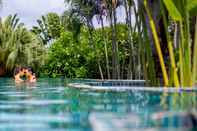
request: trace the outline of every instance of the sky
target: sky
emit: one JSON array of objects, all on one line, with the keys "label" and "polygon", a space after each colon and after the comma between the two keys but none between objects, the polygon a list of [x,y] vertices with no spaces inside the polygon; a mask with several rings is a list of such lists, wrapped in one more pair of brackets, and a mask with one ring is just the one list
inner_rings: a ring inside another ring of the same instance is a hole
[{"label": "sky", "polygon": [[65,7],[64,0],[3,0],[3,6],[0,12],[0,16],[3,18],[4,18],[10,14],[14,14],[17,13],[21,21],[21,22],[25,23],[26,27],[31,28],[32,26],[37,24],[36,21],[38,19],[43,15],[48,13],[49,12],[55,12],[59,14],[61,14],[65,9]]},{"label": "sky", "polygon": [[[33,25],[37,25],[37,24],[36,20],[40,18],[41,18],[41,16],[46,14],[50,12],[55,12],[61,15],[66,8],[65,5],[64,0],[3,0],[3,6],[1,10],[0,11],[0,16],[3,18],[11,14],[13,14],[17,13],[19,18],[20,18],[21,22],[25,23],[26,27],[30,29]],[[117,12],[118,23],[119,22],[124,22],[125,20],[125,13],[124,8],[118,7]],[[98,23],[98,22],[94,16],[93,22],[95,27],[99,28],[101,23]],[[105,26],[109,25],[109,22],[106,21],[104,22]]]}]

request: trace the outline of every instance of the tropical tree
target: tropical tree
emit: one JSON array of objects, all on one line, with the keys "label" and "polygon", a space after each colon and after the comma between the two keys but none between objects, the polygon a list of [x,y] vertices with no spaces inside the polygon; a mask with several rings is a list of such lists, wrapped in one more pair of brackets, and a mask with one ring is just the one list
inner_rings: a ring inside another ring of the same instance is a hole
[{"label": "tropical tree", "polygon": [[[79,39],[77,42],[73,36],[73,35],[72,31],[62,31],[60,38],[57,39],[48,49],[48,54],[47,63],[43,68],[42,70],[43,74],[48,75],[52,77],[65,76],[71,78],[92,78],[99,79],[101,78],[99,69],[98,68],[97,61],[98,55],[98,53],[101,60],[100,62],[102,70],[103,69],[105,69],[106,65],[105,60],[104,62],[105,56],[105,52],[104,54],[105,48],[102,39],[102,34],[103,30],[101,29],[95,29],[93,32],[93,38],[95,49],[96,50],[92,50],[92,48],[90,48],[89,41],[89,37],[88,39],[89,34],[88,27],[84,26],[82,26]],[[120,44],[119,49],[120,59],[121,63],[125,63],[122,65],[121,72],[121,78],[125,78],[126,80],[126,75],[128,63],[127,62],[129,52],[128,51],[128,45],[129,45],[127,41],[128,36],[127,35],[127,30],[126,26],[122,24],[118,24],[116,28],[120,31],[118,32],[117,33],[117,42]],[[107,50],[111,50],[111,46],[110,45],[111,41],[112,31],[110,27],[105,27],[104,30],[108,36],[105,37],[108,47],[107,45]],[[107,71],[103,72],[103,78],[107,78]],[[109,58],[113,57],[111,52],[109,52],[109,53]]]},{"label": "tropical tree", "polygon": [[54,13],[50,12],[52,13],[48,13],[47,15],[44,15],[41,17],[42,18],[37,20],[38,26],[33,26],[32,31],[34,33],[39,36],[42,40],[44,44],[45,45],[46,45],[52,40],[59,38],[60,36],[61,28],[62,30],[61,20],[60,16],[58,14]]},{"label": "tropical tree", "polygon": [[47,63],[43,68],[43,72],[49,76],[54,77],[60,76],[64,76],[70,78],[83,78],[87,77],[88,71],[88,69],[87,71],[89,61],[87,61],[90,51],[90,50],[88,47],[88,39],[87,39],[85,34],[87,34],[88,33],[84,33],[83,37],[80,37],[80,44],[78,41],[78,44],[72,36],[72,32],[67,31],[63,31],[61,34],[60,38],[57,39],[50,47],[48,51],[49,55],[47,62]]},{"label": "tropical tree", "polygon": [[64,12],[61,17],[61,25],[63,26],[64,30],[64,31],[68,31],[72,32],[74,40],[75,38],[76,40],[77,41],[78,41],[81,30],[82,24],[83,26],[83,20],[82,22],[78,16],[73,14],[73,12],[69,11],[64,11]]},{"label": "tropical tree", "polygon": [[117,31],[116,26],[117,22],[116,13],[116,8],[121,4],[121,0],[103,0],[102,2],[102,6],[104,6],[107,13],[107,15],[110,20],[110,26],[111,28],[113,33],[112,38],[112,55],[113,53],[112,58],[112,78],[115,79],[120,79],[120,67],[119,60],[118,49],[118,45],[116,39],[116,33]]},{"label": "tropical tree", "polygon": [[[77,18],[82,21],[88,28],[89,34],[89,39],[90,49],[91,47],[93,51],[96,51],[94,42],[93,33],[94,27],[93,22],[92,20],[95,15],[97,10],[96,9],[95,1],[78,0],[65,0],[65,2],[70,2],[71,6],[70,10],[72,15],[71,16],[79,17]],[[96,56],[98,56],[97,60],[98,70],[99,68],[101,78],[104,79],[103,76],[103,71],[101,67],[99,55]]]},{"label": "tropical tree", "polygon": [[24,24],[19,22],[19,18],[15,15],[9,15],[5,20],[5,21],[0,20],[0,75],[3,75],[7,73],[12,72],[15,67],[18,66],[22,66],[26,65],[31,66],[36,68],[43,64],[43,60],[44,48],[41,41],[33,34],[27,30],[24,26]]},{"label": "tropical tree", "polygon": [[104,29],[104,19],[106,14],[105,12],[105,8],[102,1],[98,1],[98,3],[96,5],[97,11],[98,9],[98,14],[96,14],[98,23],[102,23],[101,24],[102,33],[101,31],[102,35],[102,37],[101,35],[104,44],[105,50],[105,56],[106,64],[107,74],[107,78],[109,79],[111,78],[110,71],[109,59],[109,55],[107,54],[109,54],[107,46],[108,46],[107,44],[107,40],[105,36],[106,36],[106,33]]},{"label": "tropical tree", "polygon": [[[104,12],[110,12],[108,13],[111,19],[110,20],[111,26],[113,30],[112,45],[112,53],[113,51],[112,63],[113,67],[112,68],[112,78],[120,78],[120,70],[118,56],[118,47],[116,41],[116,8],[119,4],[120,2],[115,0],[109,1],[105,1],[95,0],[97,1],[89,0],[64,0],[69,3],[70,3],[71,10],[80,16],[81,21],[85,21],[83,22],[88,26],[90,34],[90,44],[92,40],[92,32],[94,28],[94,26],[92,20],[95,15],[99,15],[101,22],[103,22],[103,18]],[[105,51],[106,57],[106,62],[107,68],[108,78],[110,78],[109,67],[108,53],[106,49]],[[99,71],[100,70],[102,77],[102,71],[99,65],[100,65],[98,60]],[[106,43],[104,40],[104,42],[106,48]],[[92,46],[94,46],[93,44]],[[103,28],[103,25],[102,26]]]},{"label": "tropical tree", "polygon": [[[196,74],[196,44],[195,27],[196,19],[195,14],[197,7],[196,1],[188,0],[164,0],[160,1],[144,0],[132,1],[134,0],[64,0],[69,2],[69,10],[74,17],[88,27],[89,33],[89,39],[90,47],[96,52],[95,41],[93,33],[95,31],[92,20],[95,15],[101,24],[102,28],[101,36],[105,49],[106,68],[101,66],[99,58],[97,62],[100,72],[102,68],[107,69],[107,77],[116,79],[123,78],[122,71],[127,71],[127,79],[139,79],[143,78],[155,85],[162,84],[166,86],[174,86],[178,87],[183,86],[189,86],[193,85]],[[123,5],[126,13],[127,37],[126,42],[120,41],[119,40],[117,24],[117,8],[121,5]],[[104,22],[103,18],[108,16],[112,34],[105,32]],[[135,21],[134,26],[132,24],[131,13],[134,12]],[[102,36],[107,36],[111,37],[111,41],[107,41],[108,38]],[[124,48],[126,56],[122,54],[122,49]],[[108,48],[107,44],[111,44],[111,48]],[[184,78],[188,72],[189,77]],[[112,61],[108,61],[111,56]],[[125,65],[129,66],[125,69]],[[129,44],[129,47],[125,48]],[[124,42],[125,46],[122,45]],[[126,63],[128,60],[129,64]],[[127,52],[129,48],[129,53]],[[112,65],[110,69],[110,64]],[[110,75],[111,72],[112,78]]]}]

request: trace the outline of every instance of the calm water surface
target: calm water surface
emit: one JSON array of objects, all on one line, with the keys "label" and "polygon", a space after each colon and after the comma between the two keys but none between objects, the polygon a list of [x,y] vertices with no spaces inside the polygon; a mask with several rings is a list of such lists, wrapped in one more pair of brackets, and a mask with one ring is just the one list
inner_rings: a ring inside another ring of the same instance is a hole
[{"label": "calm water surface", "polygon": [[0,78],[0,131],[64,131],[62,130],[77,131],[81,130],[88,131],[92,130],[90,118],[90,115],[97,120],[97,116],[102,121],[107,121],[118,116],[131,116],[133,120],[140,121],[131,123],[128,128],[139,128],[141,129],[146,128],[159,127],[164,128],[173,127],[177,128],[181,125],[176,119],[169,117],[159,121],[152,120],[154,113],[167,111],[174,112],[179,112],[191,110],[191,109],[196,110],[196,92],[184,93],[173,93],[165,94],[157,92],[117,92],[100,92],[85,90],[73,89],[65,86],[65,82],[60,79],[39,79],[36,84],[32,84],[24,83],[17,86],[12,79],[6,78]]}]

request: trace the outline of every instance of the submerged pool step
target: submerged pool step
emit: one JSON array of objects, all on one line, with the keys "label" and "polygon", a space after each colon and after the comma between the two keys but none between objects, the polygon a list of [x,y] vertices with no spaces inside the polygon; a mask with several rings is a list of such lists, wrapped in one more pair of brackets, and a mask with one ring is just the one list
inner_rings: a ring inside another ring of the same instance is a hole
[{"label": "submerged pool step", "polygon": [[81,82],[83,81],[72,83],[67,84],[69,88],[70,87],[82,89],[98,90],[109,91],[126,91],[130,90],[135,91],[148,91],[165,92],[192,92],[197,91],[197,89],[196,87],[190,88],[192,87],[183,87],[185,88],[180,87],[180,88],[171,87],[165,88],[167,87],[150,87],[146,85],[146,81],[144,80],[108,80],[104,81],[99,80],[95,81],[88,81]]},{"label": "submerged pool step", "polygon": [[128,87],[135,86],[145,86],[145,84],[146,84],[144,80],[120,80],[122,81],[118,80],[117,81],[115,80],[109,80],[107,81],[90,82],[85,82],[85,84],[92,86],[124,86]]}]

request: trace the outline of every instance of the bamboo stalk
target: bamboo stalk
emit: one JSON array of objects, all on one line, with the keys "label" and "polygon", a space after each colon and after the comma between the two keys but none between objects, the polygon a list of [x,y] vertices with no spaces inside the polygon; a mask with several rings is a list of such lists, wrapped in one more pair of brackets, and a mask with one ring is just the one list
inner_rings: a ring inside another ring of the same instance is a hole
[{"label": "bamboo stalk", "polygon": [[[147,81],[147,85],[151,85],[150,84],[155,86],[158,85],[156,75],[155,66],[154,59],[152,55],[151,47],[148,44],[150,43],[150,39],[149,39],[147,30],[146,25],[145,18],[144,20],[144,15],[142,14],[143,16],[140,15],[140,19],[142,20],[143,32],[143,36],[142,34],[141,38],[145,44],[144,43],[145,48],[143,49],[144,55],[145,59],[144,57],[144,61],[143,65],[144,65],[145,78]],[[149,81],[151,82],[148,82]]]},{"label": "bamboo stalk", "polygon": [[197,16],[196,19],[195,32],[195,38],[193,39],[195,39],[194,43],[193,56],[193,62],[192,73],[193,71],[192,77],[193,81],[193,85],[195,85],[196,80],[197,76]]},{"label": "bamboo stalk", "polygon": [[179,60],[180,74],[180,78],[181,86],[184,87],[185,86],[184,71],[184,55],[183,57],[184,53],[183,51],[184,43],[183,45],[184,41],[184,38],[182,26],[182,25],[181,21],[179,26],[180,30],[180,39],[179,54]]},{"label": "bamboo stalk", "polygon": [[160,64],[162,71],[164,82],[164,86],[168,86],[169,85],[169,81],[167,72],[164,61],[163,56],[160,45],[158,34],[157,34],[155,25],[152,17],[148,7],[147,4],[147,0],[144,0],[144,4],[147,14],[149,18],[150,25],[152,32],[153,37],[155,42],[154,41],[155,45],[159,58]]},{"label": "bamboo stalk", "polygon": [[[188,46],[189,42],[187,39],[187,38],[184,37],[184,34],[187,33],[184,29],[183,22],[182,20],[180,23],[180,25],[181,43],[179,52],[180,54],[179,53],[180,65],[180,71],[182,87],[192,87],[191,67],[190,64],[191,63],[189,59],[192,59],[188,57],[191,57],[191,54],[188,52],[190,52],[188,48],[190,48],[190,46]],[[188,77],[183,77],[186,76]]]},{"label": "bamboo stalk", "polygon": [[102,33],[102,38],[104,43],[105,55],[106,63],[107,73],[108,79],[110,79],[110,75],[109,62],[108,52],[107,43],[106,36],[105,38],[106,34],[104,28],[103,18],[104,17],[100,16],[101,21]]},{"label": "bamboo stalk", "polygon": [[162,3],[160,3],[162,13],[164,25],[166,36],[167,37],[168,49],[170,58],[171,66],[173,73],[172,71],[173,75],[173,82],[176,88],[177,86],[177,88],[180,87],[180,83],[178,77],[177,69],[176,65],[175,58],[173,50],[174,50],[172,44],[172,40],[170,40],[170,36],[167,30],[167,21],[166,17]]},{"label": "bamboo stalk", "polygon": [[[192,83],[192,71],[191,73],[192,69],[191,71],[192,67],[192,63],[191,59],[192,61],[191,52],[191,41],[190,30],[190,26],[189,22],[190,24],[190,19],[189,19],[190,17],[189,12],[186,8],[186,6],[183,6],[184,10],[185,20],[184,18],[185,22],[185,31],[184,36],[185,34],[185,38],[186,42],[185,40],[186,48],[186,57],[185,55],[187,64],[186,66],[186,70],[185,74],[186,73],[189,75],[188,80],[188,84],[191,88],[193,84],[192,85],[193,81]],[[187,1],[184,1],[184,5],[188,4],[187,3]]]},{"label": "bamboo stalk", "polygon": [[168,47],[170,58],[171,64],[173,71],[173,78],[175,86],[175,87],[179,88],[177,87],[180,87],[178,76],[177,72],[176,63],[175,62],[173,50],[172,41],[169,41],[168,43]]},{"label": "bamboo stalk", "polygon": [[127,20],[126,22],[128,30],[128,36],[130,49],[129,50],[130,55],[129,58],[130,56],[129,60],[129,64],[128,69],[129,69],[128,74],[128,79],[134,79],[134,77],[133,77],[135,73],[135,72],[133,73],[132,71],[132,67],[134,71],[135,71],[135,64],[131,64],[134,63],[135,63],[134,49],[132,41],[132,36],[133,30],[132,32],[131,17],[131,12],[130,8],[132,7],[127,7],[132,5],[128,5],[127,0],[124,0],[124,3],[126,15]]}]

